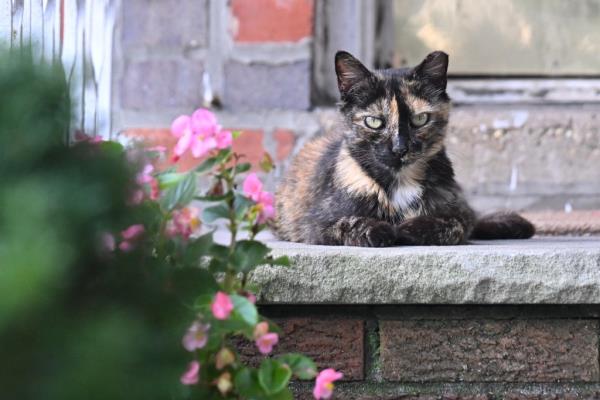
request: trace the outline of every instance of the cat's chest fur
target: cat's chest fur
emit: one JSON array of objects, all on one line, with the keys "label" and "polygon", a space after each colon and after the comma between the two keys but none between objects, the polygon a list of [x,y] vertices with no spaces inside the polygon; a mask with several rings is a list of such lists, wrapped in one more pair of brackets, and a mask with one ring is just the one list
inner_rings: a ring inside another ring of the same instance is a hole
[{"label": "cat's chest fur", "polygon": [[401,184],[394,189],[389,199],[392,207],[398,212],[408,211],[413,209],[419,202],[423,194],[423,187],[419,184]]},{"label": "cat's chest fur", "polygon": [[400,214],[413,216],[420,209],[420,205],[424,191],[422,181],[424,174],[424,170],[421,164],[411,164],[399,171],[396,175],[395,182],[388,193],[388,197],[390,205],[395,212]]},{"label": "cat's chest fur", "polygon": [[377,202],[376,210],[380,217],[391,217],[404,216],[404,218],[416,216],[420,213],[422,196],[424,192],[422,182],[424,175],[424,167],[419,163],[410,164],[394,174],[389,187],[384,187],[370,176],[366,172],[359,164],[346,150],[342,149],[337,160],[335,180],[336,186],[350,195],[355,197],[372,199]]}]

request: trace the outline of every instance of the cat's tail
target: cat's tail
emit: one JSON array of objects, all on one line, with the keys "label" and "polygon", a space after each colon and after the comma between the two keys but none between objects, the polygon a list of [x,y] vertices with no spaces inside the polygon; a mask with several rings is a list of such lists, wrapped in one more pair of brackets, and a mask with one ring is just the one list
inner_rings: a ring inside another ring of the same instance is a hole
[{"label": "cat's tail", "polygon": [[476,223],[473,231],[471,235],[471,239],[489,240],[502,239],[526,239],[532,237],[535,233],[535,228],[533,224],[516,213],[512,212],[498,212],[486,215],[479,218]]}]

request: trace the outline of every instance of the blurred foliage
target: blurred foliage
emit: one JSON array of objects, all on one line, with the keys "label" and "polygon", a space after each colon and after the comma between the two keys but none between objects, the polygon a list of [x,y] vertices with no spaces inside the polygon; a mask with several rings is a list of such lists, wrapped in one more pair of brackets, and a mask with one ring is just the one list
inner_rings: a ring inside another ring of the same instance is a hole
[{"label": "blurred foliage", "polygon": [[196,295],[204,277],[168,270],[141,247],[131,253],[108,253],[101,248],[102,233],[119,231],[123,227],[140,221],[152,225],[150,205],[130,207],[126,201],[136,176],[122,150],[114,143],[81,143],[69,146],[66,139],[70,120],[68,92],[61,68],[34,65],[25,53],[0,55],[0,357],[0,399],[167,399],[182,396],[187,389],[179,383],[179,377],[188,358],[181,344],[181,336],[195,313],[181,306],[181,296],[194,289]]}]

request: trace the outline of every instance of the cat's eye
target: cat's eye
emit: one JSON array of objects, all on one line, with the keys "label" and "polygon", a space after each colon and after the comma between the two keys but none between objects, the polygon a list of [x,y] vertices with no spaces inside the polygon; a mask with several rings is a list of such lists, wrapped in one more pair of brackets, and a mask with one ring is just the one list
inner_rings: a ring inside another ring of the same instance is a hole
[{"label": "cat's eye", "polygon": [[421,127],[425,125],[428,122],[429,118],[429,114],[427,113],[420,113],[411,116],[411,124],[415,127]]},{"label": "cat's eye", "polygon": [[366,116],[368,117],[365,117],[364,122],[366,126],[372,129],[379,129],[383,127],[383,120],[380,118],[370,116]]}]

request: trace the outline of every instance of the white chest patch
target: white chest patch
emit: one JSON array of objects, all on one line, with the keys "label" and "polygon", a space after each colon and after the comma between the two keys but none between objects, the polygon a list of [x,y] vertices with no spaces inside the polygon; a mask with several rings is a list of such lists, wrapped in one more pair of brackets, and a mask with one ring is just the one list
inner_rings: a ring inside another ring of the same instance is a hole
[{"label": "white chest patch", "polygon": [[423,192],[422,186],[415,184],[411,184],[407,185],[399,185],[393,193],[390,199],[394,208],[399,211],[408,209],[412,205],[420,198]]}]

